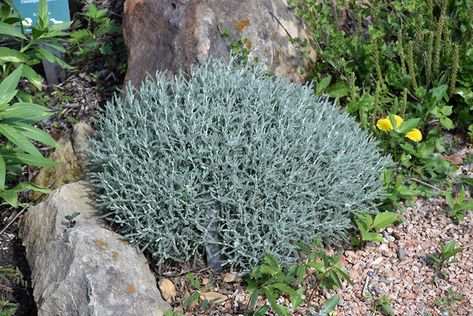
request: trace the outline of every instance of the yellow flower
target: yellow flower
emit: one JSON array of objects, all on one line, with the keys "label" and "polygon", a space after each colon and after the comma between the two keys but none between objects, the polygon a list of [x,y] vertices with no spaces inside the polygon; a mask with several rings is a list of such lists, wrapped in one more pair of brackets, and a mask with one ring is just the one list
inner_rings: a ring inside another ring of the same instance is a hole
[{"label": "yellow flower", "polygon": [[410,130],[412,131],[407,132],[405,136],[409,139],[415,142],[418,142],[422,140],[422,135],[420,131],[421,130],[415,129]]},{"label": "yellow flower", "polygon": [[[378,129],[379,129],[386,132],[389,131],[393,129],[391,122],[388,115],[388,117],[387,117],[377,120],[377,125]],[[397,115],[394,115],[394,119],[396,126],[397,127],[401,125],[404,121],[403,118]]]}]

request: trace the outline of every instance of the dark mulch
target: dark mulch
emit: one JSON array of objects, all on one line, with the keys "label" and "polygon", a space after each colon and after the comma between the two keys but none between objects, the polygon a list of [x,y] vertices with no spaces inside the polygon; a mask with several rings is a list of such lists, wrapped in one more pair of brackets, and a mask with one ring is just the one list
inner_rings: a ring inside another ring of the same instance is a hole
[{"label": "dark mulch", "polygon": [[[37,314],[36,306],[33,299],[32,292],[30,274],[30,270],[25,257],[25,250],[21,243],[21,240],[17,237],[18,229],[18,225],[15,218],[22,209],[12,209],[8,207],[2,207],[0,210],[0,242],[0,268],[10,268],[14,269],[18,268],[21,274],[16,277],[4,274],[0,277],[0,300],[5,300],[17,304],[17,311],[15,315],[26,315],[31,316]],[[10,223],[12,223],[4,232],[3,228]]]}]

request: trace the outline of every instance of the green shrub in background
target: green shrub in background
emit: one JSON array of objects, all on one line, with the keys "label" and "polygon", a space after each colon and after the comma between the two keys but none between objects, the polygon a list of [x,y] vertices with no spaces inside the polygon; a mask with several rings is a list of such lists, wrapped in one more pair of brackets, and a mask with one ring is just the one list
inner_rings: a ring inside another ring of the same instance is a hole
[{"label": "green shrub in background", "polygon": [[313,78],[318,81],[317,92],[339,98],[340,104],[344,105],[349,113],[355,115],[363,126],[381,137],[383,133],[376,130],[376,120],[390,113],[419,120],[418,128],[425,137],[421,144],[414,146],[407,141],[397,145],[398,159],[404,169],[426,180],[442,182],[453,168],[438,155],[432,154],[445,152],[442,130],[456,129],[457,133],[473,136],[473,2],[469,0],[455,0],[439,1],[433,0],[373,1],[365,2],[342,0],[291,0],[297,12],[306,22],[313,38],[312,44],[317,48],[319,59],[312,73]]},{"label": "green shrub in background", "polygon": [[[123,75],[126,70],[126,51],[119,23],[109,17],[109,12],[105,9],[98,7],[93,3],[89,3],[83,13],[76,15],[69,41],[71,48],[71,58],[76,66],[91,71],[95,72],[93,77],[96,81],[99,78],[106,80],[113,77],[114,81],[117,81],[116,85],[121,85],[121,78],[115,78],[115,74]],[[101,86],[100,89],[105,90],[110,87]]]},{"label": "green shrub in background", "polygon": [[113,100],[98,121],[96,137],[92,142],[90,179],[98,192],[97,201],[108,219],[115,224],[130,241],[151,252],[159,265],[165,260],[188,261],[210,244],[218,246],[227,268],[236,266],[249,270],[268,252],[275,254],[283,264],[297,259],[296,242],[310,243],[316,235],[333,244],[348,239],[347,231],[353,227],[352,218],[360,212],[373,209],[382,193],[380,173],[390,161],[379,153],[376,141],[358,126],[356,122],[325,99],[312,96],[312,87],[291,83],[282,79],[270,78],[261,70],[245,66],[240,69],[214,60],[194,69],[189,80],[182,74],[168,81],[162,73],[154,80],[148,79],[138,91],[129,88],[126,96]]},{"label": "green shrub in background", "polygon": [[[15,11],[10,1],[6,1],[0,4],[0,132],[2,138],[0,145],[0,197],[7,203],[13,206],[18,206],[17,194],[22,190],[29,189],[47,192],[47,190],[25,182],[18,183],[24,165],[39,166],[51,166],[56,164],[52,161],[47,161],[31,141],[36,141],[54,147],[58,144],[48,134],[32,125],[50,116],[54,113],[47,108],[33,103],[33,98],[31,94],[35,89],[42,90],[42,77],[32,68],[44,59],[65,67],[70,67],[63,61],[54,55],[51,51],[65,52],[60,37],[67,34],[62,31],[69,27],[68,23],[48,25],[48,12],[46,0],[40,0],[37,23],[30,28],[30,34],[25,34],[24,29],[20,30],[17,25],[22,21]],[[22,77],[26,79],[23,86],[19,84]]]}]

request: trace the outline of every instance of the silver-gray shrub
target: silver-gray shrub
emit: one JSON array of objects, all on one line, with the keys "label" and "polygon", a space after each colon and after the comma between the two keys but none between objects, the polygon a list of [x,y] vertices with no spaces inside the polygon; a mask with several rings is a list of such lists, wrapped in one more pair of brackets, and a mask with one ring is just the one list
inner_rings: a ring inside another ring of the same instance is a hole
[{"label": "silver-gray shrub", "polygon": [[296,243],[311,242],[317,234],[331,244],[345,240],[354,215],[360,211],[373,210],[382,192],[380,173],[390,160],[381,156],[376,141],[351,118],[325,99],[313,97],[311,87],[268,76],[260,69],[252,67],[235,67],[212,60],[193,69],[190,79],[181,74],[170,78],[158,73],[156,79],[147,79],[138,91],[129,87],[126,95],[109,103],[97,123],[96,138],[92,141],[90,178],[98,194],[97,202],[107,216],[130,241],[151,252],[159,266],[164,260],[189,261],[204,253],[205,246],[212,243],[221,250],[225,266],[249,269],[260,261],[265,253],[275,253],[284,264],[298,258]]}]

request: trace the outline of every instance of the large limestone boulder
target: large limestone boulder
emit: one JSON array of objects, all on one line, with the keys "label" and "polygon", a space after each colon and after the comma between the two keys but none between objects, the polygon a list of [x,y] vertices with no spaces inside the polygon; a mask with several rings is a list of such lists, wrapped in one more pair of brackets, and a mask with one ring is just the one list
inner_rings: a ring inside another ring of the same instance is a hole
[{"label": "large limestone boulder", "polygon": [[[141,316],[145,315],[156,316],[163,315],[171,306],[164,302],[156,285],[156,281],[143,255],[137,253],[134,247],[122,240],[121,236],[107,229],[98,218],[89,195],[90,193],[85,182],[75,182],[64,186],[54,191],[41,203],[29,209],[22,221],[19,234],[26,249],[26,255],[31,271],[34,298],[38,309],[38,315],[50,316],[59,315]],[[68,222],[65,217],[75,212],[81,213],[74,220],[76,224]]]},{"label": "large limestone boulder", "polygon": [[298,38],[304,40],[308,38],[304,28],[288,7],[285,0],[126,0],[124,10],[123,32],[128,51],[128,68],[125,80],[137,85],[146,77],[147,72],[154,75],[157,70],[175,72],[180,69],[187,71],[193,63],[205,61],[209,56],[227,59],[230,55],[230,43],[245,39],[243,45],[250,50],[250,59],[256,58],[276,75],[287,76],[296,81],[300,81],[304,78],[300,73],[316,60],[313,50],[308,56],[303,56],[300,46],[291,44],[291,38]]}]

